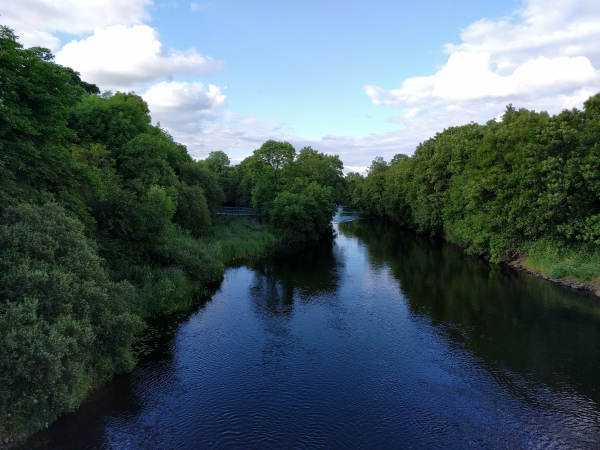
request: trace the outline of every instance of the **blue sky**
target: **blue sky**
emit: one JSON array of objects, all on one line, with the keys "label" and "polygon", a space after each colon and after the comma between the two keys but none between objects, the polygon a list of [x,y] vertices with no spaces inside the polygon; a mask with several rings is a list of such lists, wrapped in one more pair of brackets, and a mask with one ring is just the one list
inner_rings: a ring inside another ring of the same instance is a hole
[{"label": "blue sky", "polygon": [[58,63],[77,69],[85,80],[97,83],[102,90],[136,91],[149,103],[153,119],[169,130],[197,158],[204,158],[210,151],[223,150],[236,162],[249,155],[267,139],[288,140],[298,149],[306,145],[328,153],[339,154],[348,170],[364,171],[376,155],[389,159],[396,153],[412,153],[416,145],[444,128],[474,121],[481,123],[501,115],[507,104],[555,113],[564,108],[581,107],[584,100],[600,89],[600,3],[578,0],[461,1],[381,1],[377,2],[339,1],[260,1],[228,0],[208,2],[134,0],[93,2],[81,0],[25,0],[18,2],[0,1],[3,22],[15,29],[25,46],[40,45],[51,47]]}]

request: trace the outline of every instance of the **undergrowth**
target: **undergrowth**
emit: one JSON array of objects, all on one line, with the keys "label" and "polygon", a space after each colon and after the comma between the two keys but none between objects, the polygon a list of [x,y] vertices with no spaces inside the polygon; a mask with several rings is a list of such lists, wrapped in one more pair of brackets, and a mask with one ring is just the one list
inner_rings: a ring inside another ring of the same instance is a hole
[{"label": "undergrowth", "polygon": [[574,246],[569,246],[549,240],[541,240],[531,245],[528,249],[528,257],[524,260],[523,264],[526,268],[538,271],[543,274],[552,278],[560,278],[567,279],[593,285],[600,284],[600,251],[584,243]]}]

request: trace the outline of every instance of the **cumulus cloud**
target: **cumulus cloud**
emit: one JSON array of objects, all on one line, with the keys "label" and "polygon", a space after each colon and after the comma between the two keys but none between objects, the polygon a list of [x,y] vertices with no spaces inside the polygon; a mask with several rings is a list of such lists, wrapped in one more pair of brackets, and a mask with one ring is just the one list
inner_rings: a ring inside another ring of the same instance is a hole
[{"label": "cumulus cloud", "polygon": [[130,0],[126,1],[116,0],[63,0],[59,1],[47,0],[20,0],[4,2],[2,9],[2,22],[15,30],[16,35],[20,36],[20,41],[25,47],[36,46],[45,46],[55,50],[60,47],[60,40],[51,34],[57,32],[76,34],[88,33],[93,30],[116,24],[125,25],[140,24],[150,19],[147,8],[152,5],[152,0]]},{"label": "cumulus cloud", "polygon": [[131,89],[141,84],[163,79],[172,79],[173,75],[211,76],[226,65],[220,61],[214,61],[211,57],[202,55],[193,48],[186,51],[167,49],[160,43],[158,31],[146,25],[136,25],[129,27],[121,25],[115,25],[94,31],[93,35],[85,39],[68,43],[56,55],[56,63],[70,67],[81,73],[83,79],[96,84],[103,89]]},{"label": "cumulus cloud", "polygon": [[227,96],[222,93],[223,88],[210,84],[208,90],[205,89],[203,83],[199,82],[162,82],[152,86],[147,91],[143,96],[146,101],[153,105],[155,109],[163,113],[171,114],[178,111],[198,111],[209,110],[220,108],[224,103]]},{"label": "cumulus cloud", "polygon": [[189,139],[193,134],[198,132],[202,122],[215,120],[220,111],[225,104],[226,96],[223,92],[226,88],[210,84],[207,90],[202,82],[174,82],[162,82],[150,87],[142,96],[149,106],[154,121],[158,122],[181,140],[180,136]]},{"label": "cumulus cloud", "polygon": [[375,104],[381,104],[398,106],[416,104],[436,99],[454,101],[470,101],[475,100],[536,97],[542,95],[558,93],[598,82],[599,75],[592,65],[588,58],[582,56],[574,57],[560,57],[549,59],[543,56],[527,61],[520,65],[510,75],[502,76],[493,71],[490,53],[461,51],[451,54],[447,63],[434,76],[409,78],[398,89],[386,90],[373,86],[366,86],[365,90]]},{"label": "cumulus cloud", "polygon": [[522,8],[512,16],[496,20],[484,19],[472,23],[461,32],[462,43],[456,45],[447,43],[444,47],[449,54],[457,51],[486,52],[494,56],[494,61],[500,71],[513,69],[531,59],[542,55],[551,58],[562,56],[587,56],[595,66],[600,64],[600,48],[597,44],[600,34],[600,3],[591,1],[575,0],[527,0]]},{"label": "cumulus cloud", "polygon": [[523,7],[511,16],[495,20],[483,19],[471,24],[461,32],[462,44],[445,44],[444,49],[450,54],[447,62],[434,75],[408,78],[398,88],[388,89],[372,85],[365,86],[365,92],[374,104],[398,107],[401,115],[390,120],[407,125],[409,129],[432,133],[448,126],[463,124],[471,121],[484,122],[501,114],[507,104],[555,113],[565,108],[580,107],[583,101],[600,90],[600,44],[600,3],[581,0],[526,0]]}]

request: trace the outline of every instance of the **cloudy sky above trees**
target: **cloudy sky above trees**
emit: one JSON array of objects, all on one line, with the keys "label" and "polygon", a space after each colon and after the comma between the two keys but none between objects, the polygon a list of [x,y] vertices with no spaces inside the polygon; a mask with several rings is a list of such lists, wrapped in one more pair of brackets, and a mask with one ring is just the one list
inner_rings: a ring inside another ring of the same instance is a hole
[{"label": "cloudy sky above trees", "polygon": [[583,101],[600,90],[600,3],[588,0],[460,1],[450,2],[443,0],[354,2],[331,0],[292,2],[229,0],[210,2],[131,0],[1,0],[0,22],[13,28],[24,46],[47,46],[55,53],[56,62],[79,71],[85,81],[96,83],[102,90],[136,91],[148,102],[154,123],[159,122],[197,158],[204,158],[210,151],[223,150],[235,161],[241,160],[268,139],[287,140],[297,148],[307,145],[328,153],[339,154],[348,169],[363,171],[377,155],[389,160],[397,153],[412,154],[417,143],[450,126],[499,118],[507,105],[556,113],[565,108],[582,107]]}]

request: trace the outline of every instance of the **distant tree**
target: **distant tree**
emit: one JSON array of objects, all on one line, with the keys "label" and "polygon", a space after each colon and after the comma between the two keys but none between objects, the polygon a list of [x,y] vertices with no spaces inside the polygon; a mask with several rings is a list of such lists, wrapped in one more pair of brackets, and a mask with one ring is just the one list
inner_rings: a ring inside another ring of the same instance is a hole
[{"label": "distant tree", "polygon": [[173,219],[175,223],[179,224],[183,228],[189,231],[193,237],[198,238],[207,234],[210,230],[212,222],[211,216],[203,189],[197,185],[188,185],[183,182],[179,184],[177,209]]},{"label": "distant tree", "polygon": [[180,171],[180,180],[190,186],[199,186],[202,190],[206,199],[207,206],[212,213],[218,206],[225,202],[226,198],[221,187],[220,186],[216,177],[208,170],[203,167],[201,163],[192,161],[181,166]]},{"label": "distant tree", "polygon": [[281,191],[275,199],[272,207],[269,211],[271,220],[274,226],[289,233],[292,239],[299,240],[315,239],[329,230],[332,217],[336,210],[330,187],[321,186],[315,182],[308,184],[306,180],[298,178],[290,190]]},{"label": "distant tree", "polygon": [[206,159],[202,161],[202,165],[207,169],[214,174],[218,176],[223,172],[230,166],[230,161],[227,155],[222,151],[212,151]]},{"label": "distant tree", "polygon": [[345,180],[343,174],[343,163],[337,155],[333,156],[323,154],[309,147],[304,147],[300,152],[295,160],[296,170],[296,176],[301,176],[317,183],[322,186],[331,186],[333,198],[335,203],[341,204],[346,197],[346,192]]}]

